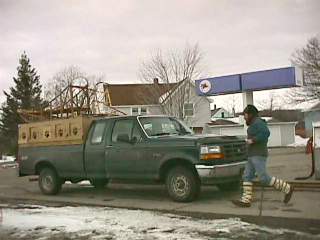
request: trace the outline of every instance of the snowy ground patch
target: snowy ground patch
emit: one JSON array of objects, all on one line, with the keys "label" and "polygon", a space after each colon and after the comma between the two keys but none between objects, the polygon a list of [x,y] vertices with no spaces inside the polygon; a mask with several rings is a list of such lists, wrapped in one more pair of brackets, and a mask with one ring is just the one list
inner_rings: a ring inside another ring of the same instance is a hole
[{"label": "snowy ground patch", "polygon": [[297,135],[295,137],[295,142],[291,144],[287,145],[289,146],[292,147],[306,147],[307,143],[309,139],[307,138],[303,138]]},{"label": "snowy ground patch", "polygon": [[8,156],[2,155],[0,160],[0,164],[3,163],[13,163],[15,161],[15,157],[11,156]]},{"label": "snowy ground patch", "polygon": [[0,160],[0,167],[3,168],[16,168],[18,166],[16,162],[14,161],[16,160],[15,157],[11,156],[7,156],[3,155],[1,156],[2,158]]},{"label": "snowy ground patch", "polygon": [[118,239],[122,240],[131,239],[182,239],[186,240],[209,239],[286,239],[287,236],[291,239],[317,239],[310,235],[304,234],[287,230],[277,230],[258,226],[235,219],[202,220],[193,218],[170,214],[165,214],[149,211],[131,210],[107,208],[81,207],[63,207],[21,206],[17,208],[3,208],[3,218],[0,227],[0,240],[1,238],[1,232],[12,239]]}]

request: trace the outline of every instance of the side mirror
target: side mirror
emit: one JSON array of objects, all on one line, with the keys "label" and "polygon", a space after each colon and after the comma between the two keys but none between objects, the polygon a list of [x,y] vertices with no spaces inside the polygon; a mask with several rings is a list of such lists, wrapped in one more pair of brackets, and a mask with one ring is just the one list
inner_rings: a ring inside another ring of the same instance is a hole
[{"label": "side mirror", "polygon": [[131,143],[130,138],[129,140],[129,135],[127,134],[119,134],[117,137],[117,142],[120,142]]}]

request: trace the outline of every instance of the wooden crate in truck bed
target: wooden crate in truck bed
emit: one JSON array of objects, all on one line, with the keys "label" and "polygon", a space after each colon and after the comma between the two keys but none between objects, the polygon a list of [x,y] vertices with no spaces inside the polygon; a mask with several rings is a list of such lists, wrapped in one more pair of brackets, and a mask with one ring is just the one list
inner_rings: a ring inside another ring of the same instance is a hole
[{"label": "wooden crate in truck bed", "polygon": [[91,123],[94,118],[86,116],[81,116],[73,118],[53,120],[22,124],[19,125],[19,132],[18,143],[20,147],[27,146],[40,146],[59,145],[82,144],[85,140],[85,138]]}]

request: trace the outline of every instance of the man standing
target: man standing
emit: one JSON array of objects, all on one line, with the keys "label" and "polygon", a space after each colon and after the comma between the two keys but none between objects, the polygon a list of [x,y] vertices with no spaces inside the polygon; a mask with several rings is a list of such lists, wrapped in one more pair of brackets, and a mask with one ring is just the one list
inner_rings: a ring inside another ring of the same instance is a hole
[{"label": "man standing", "polygon": [[283,203],[287,203],[290,201],[293,191],[293,187],[286,182],[282,180],[275,177],[270,177],[266,171],[266,164],[268,153],[267,145],[270,134],[269,130],[265,121],[261,119],[258,115],[258,111],[256,107],[252,105],[248,105],[244,110],[244,116],[246,123],[248,126],[247,133],[248,155],[248,161],[246,165],[243,177],[243,192],[242,197],[238,200],[232,200],[233,204],[240,207],[250,207],[252,202],[253,194],[253,185],[252,181],[257,175],[259,179],[262,184],[271,186],[285,194]]}]

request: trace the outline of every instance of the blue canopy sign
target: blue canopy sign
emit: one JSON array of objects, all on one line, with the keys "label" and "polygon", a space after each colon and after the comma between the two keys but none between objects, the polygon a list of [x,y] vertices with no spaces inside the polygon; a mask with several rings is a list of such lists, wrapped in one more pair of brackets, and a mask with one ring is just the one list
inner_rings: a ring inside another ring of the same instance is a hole
[{"label": "blue canopy sign", "polygon": [[296,67],[287,67],[285,68],[273,69],[232,75],[209,78],[204,79],[196,80],[196,91],[198,95],[203,96],[212,96],[216,95],[236,93],[257,91],[258,90],[266,90],[284,88],[302,86],[303,84],[303,73],[301,69]]}]

